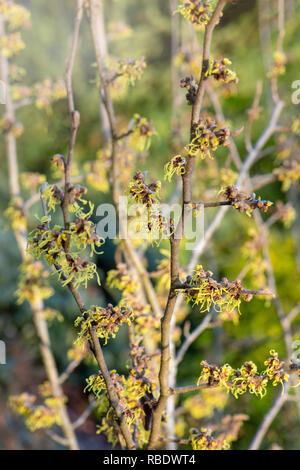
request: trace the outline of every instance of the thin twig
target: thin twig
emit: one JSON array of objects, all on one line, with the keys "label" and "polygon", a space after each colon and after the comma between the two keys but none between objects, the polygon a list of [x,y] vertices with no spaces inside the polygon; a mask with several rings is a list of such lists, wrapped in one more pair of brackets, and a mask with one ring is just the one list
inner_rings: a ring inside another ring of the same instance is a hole
[{"label": "thin twig", "polygon": [[287,399],[287,392],[279,392],[277,397],[272,406],[266,414],[255,435],[250,445],[249,450],[258,450],[261,444],[264,437],[273,421],[278,414]]},{"label": "thin twig", "polygon": [[[69,214],[68,210],[69,202],[69,193],[72,186],[71,179],[71,168],[77,134],[80,123],[80,113],[75,109],[74,94],[73,95],[72,77],[75,59],[79,40],[79,33],[82,20],[84,4],[84,0],[77,0],[77,9],[75,18],[71,52],[67,62],[65,77],[68,105],[68,111],[72,121],[68,154],[65,169],[65,185],[64,198],[62,204],[62,208],[65,228],[68,229],[69,225]],[[67,236],[67,239],[65,243],[65,248],[68,252],[70,240],[70,236]]]},{"label": "thin twig", "polygon": [[71,361],[65,370],[59,377],[59,383],[62,384],[66,382],[66,381],[77,367],[79,366],[82,361],[77,359],[73,359],[75,360]]},{"label": "thin twig", "polygon": [[83,425],[86,421],[87,419],[93,411],[97,406],[97,403],[94,399],[79,417],[72,425],[74,430],[75,429],[76,429]]},{"label": "thin twig", "polygon": [[[99,75],[101,81],[101,85],[104,95],[104,103],[109,123],[111,136],[111,160],[112,162],[111,175],[112,195],[114,204],[118,213],[119,207],[120,188],[119,185],[119,176],[118,145],[119,135],[117,130],[116,121],[113,103],[111,98],[110,89],[106,80],[103,56],[98,35],[99,31],[98,25],[103,23],[103,4],[102,0],[92,0],[90,3],[90,21],[93,40]],[[158,317],[162,317],[162,311],[156,294],[148,274],[134,248],[130,239],[126,238],[122,242],[132,264],[137,272],[147,296],[149,302],[154,312]],[[122,220],[119,222],[122,224]]]}]

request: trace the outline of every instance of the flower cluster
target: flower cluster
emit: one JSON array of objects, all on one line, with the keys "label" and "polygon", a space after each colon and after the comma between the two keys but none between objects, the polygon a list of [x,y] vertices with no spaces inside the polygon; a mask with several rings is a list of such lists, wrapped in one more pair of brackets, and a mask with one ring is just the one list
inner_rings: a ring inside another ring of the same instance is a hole
[{"label": "flower cluster", "polygon": [[213,307],[218,313],[227,313],[239,308],[242,299],[248,302],[252,300],[253,294],[246,289],[242,287],[241,282],[238,280],[230,283],[227,278],[223,278],[221,283],[212,278],[213,273],[209,271],[205,271],[201,265],[198,265],[194,271],[193,276],[188,276],[186,283],[183,283],[181,287],[176,290],[179,292],[183,292],[185,296],[185,301],[194,303],[192,305],[200,305],[200,311],[203,312],[209,311]]},{"label": "flower cluster", "polygon": [[56,185],[48,185],[48,183],[43,191],[43,197],[48,206],[48,210],[55,212],[56,208],[56,206],[61,204],[64,198],[64,193],[60,187]]},{"label": "flower cluster", "polygon": [[35,405],[36,397],[26,393],[24,393],[18,396],[12,396],[9,401],[11,408],[17,413],[24,416],[26,426],[33,432],[40,429],[50,428],[55,425],[61,425],[61,417],[59,412],[59,408],[65,400],[65,398],[62,399],[50,397],[46,398],[43,405]]},{"label": "flower cluster", "polygon": [[140,382],[141,386],[145,391],[144,395],[141,399],[141,403],[143,408],[143,414],[142,419],[145,430],[149,431],[152,417],[152,412],[155,401],[154,395],[156,388],[157,376],[157,372],[154,365],[151,361],[152,356],[148,355],[144,346],[142,344],[143,338],[141,335],[140,337],[136,337],[132,343],[130,343],[130,357],[132,364],[131,368],[128,366],[130,373],[134,379]]},{"label": "flower cluster", "polygon": [[184,157],[180,155],[177,155],[171,159],[165,166],[164,168],[165,174],[164,178],[168,180],[170,182],[174,174],[178,175],[179,176],[184,174],[185,172],[185,165],[186,161]]},{"label": "flower cluster", "polygon": [[174,233],[175,228],[174,219],[163,216],[159,209],[154,210],[156,211],[152,211],[151,216],[148,221],[147,225],[147,229],[149,236],[150,241],[152,240],[159,246],[162,239],[169,239]]},{"label": "flower cluster", "polygon": [[[13,101],[17,101],[29,98],[31,96],[32,92],[30,87],[23,85],[17,84],[13,84],[11,87],[11,93],[12,99]],[[18,79],[18,77],[15,78]]]},{"label": "flower cluster", "polygon": [[205,74],[205,78],[208,78],[210,76],[219,81],[224,81],[222,82],[228,83],[232,82],[234,83],[238,83],[238,79],[235,72],[229,69],[227,65],[231,65],[231,61],[226,58],[224,58],[220,60],[216,60],[210,59],[208,68]]},{"label": "flower cluster", "polygon": [[[148,433],[144,426],[145,415],[144,404],[148,394],[152,394],[151,389],[151,385],[144,382],[131,374],[127,377],[118,375],[115,370],[111,370],[110,374],[113,385],[118,398],[119,404],[126,418],[126,424],[131,432],[135,431],[136,439],[139,446],[143,446],[147,441]],[[93,392],[100,403],[100,408],[105,414],[99,427],[97,432],[106,434],[108,441],[115,445],[119,442],[119,430],[116,417],[113,409],[109,404],[107,393],[107,388],[103,376],[100,374],[91,376],[87,380],[87,385],[85,390]]]},{"label": "flower cluster", "polygon": [[190,156],[199,156],[203,158],[207,157],[212,158],[211,152],[216,151],[219,146],[227,146],[230,135],[230,131],[227,127],[219,128],[214,120],[210,118],[202,119],[197,123],[193,125],[192,132],[192,139],[190,143],[186,148]]},{"label": "flower cluster", "polygon": [[129,184],[128,188],[130,196],[135,201],[142,206],[133,208],[135,212],[129,222],[128,229],[132,238],[139,239],[146,239],[159,245],[162,239],[168,239],[174,232],[174,219],[164,216],[161,210],[158,195],[161,185],[160,181],[156,181],[146,185],[146,172],[137,171],[133,179]]},{"label": "flower cluster", "polygon": [[201,390],[201,393],[194,394],[188,397],[183,403],[184,408],[189,415],[193,418],[198,420],[204,418],[211,418],[216,410],[223,410],[228,400],[228,395],[225,390],[217,388],[213,388],[211,389],[205,389]]},{"label": "flower cluster", "polygon": [[242,413],[234,415],[226,415],[221,421],[220,426],[220,430],[218,426],[219,433],[218,435],[218,439],[226,439],[228,444],[232,442],[237,440],[241,429],[244,424],[244,422],[248,420],[249,416]]},{"label": "flower cluster", "polygon": [[[78,201],[85,205],[88,203],[82,196],[86,194],[87,192],[87,188],[77,184],[72,186],[68,189],[68,193],[69,211],[74,213],[78,215],[82,215],[83,216],[82,208],[78,205]],[[93,210],[93,204],[89,202],[90,210],[86,216],[90,216]]]},{"label": "flower cluster", "polygon": [[278,77],[276,76],[284,75],[286,70],[287,57],[286,56],[282,51],[276,50],[273,54],[273,65],[272,70],[268,73],[269,78]]},{"label": "flower cluster", "polygon": [[253,210],[257,208],[263,211],[265,214],[268,210],[272,204],[272,202],[265,200],[261,200],[260,196],[257,199],[255,193],[247,194],[240,192],[237,187],[233,185],[226,186],[221,192],[222,196],[236,209],[241,213],[246,211],[246,214],[250,216]]},{"label": "flower cluster", "polygon": [[116,288],[124,293],[125,295],[137,291],[138,287],[137,283],[133,280],[129,273],[125,264],[123,263],[117,263],[117,270],[110,270],[107,275],[107,282],[112,288]]},{"label": "flower cluster", "polygon": [[218,182],[220,182],[222,186],[227,186],[234,183],[236,180],[238,176],[238,175],[236,172],[229,168],[222,168],[220,172],[217,177],[218,177]]},{"label": "flower cluster", "polygon": [[42,311],[43,316],[45,320],[49,323],[51,323],[55,320],[59,321],[57,322],[62,322],[64,319],[63,315],[57,310],[50,308],[44,308]]},{"label": "flower cluster", "polygon": [[1,36],[0,39],[0,49],[3,55],[7,57],[11,57],[12,55],[16,54],[25,48],[25,45],[23,41],[19,32],[18,32],[7,35]]},{"label": "flower cluster", "polygon": [[292,131],[295,135],[300,136],[300,117],[296,118],[295,118],[292,123],[291,128]]},{"label": "flower cluster", "polygon": [[108,304],[106,308],[96,306],[92,306],[89,310],[75,320],[75,326],[81,328],[76,341],[77,344],[83,344],[87,341],[91,340],[91,329],[94,328],[99,338],[104,338],[106,343],[109,337],[115,338],[116,334],[123,323],[131,324],[132,316],[132,310],[126,306],[115,307],[111,304]]},{"label": "flower cluster", "polygon": [[246,241],[242,251],[247,260],[247,264],[246,265],[248,274],[251,274],[251,282],[254,288],[262,288],[266,285],[267,281],[266,282],[267,264],[264,258],[264,250],[266,246],[266,242],[258,231],[251,227],[248,232],[249,239]]},{"label": "flower cluster", "polygon": [[[135,329],[138,334],[145,336],[147,335],[150,342],[157,344],[159,340],[160,336],[159,337],[160,329],[160,324],[161,318],[152,313],[151,309],[149,305],[139,305],[137,304],[133,306],[135,314]],[[151,336],[149,335],[149,331],[151,332]]]},{"label": "flower cluster", "polygon": [[145,60],[143,56],[141,59],[131,60],[132,59],[123,60],[119,60],[116,67],[114,68],[112,76],[108,80],[111,82],[120,77],[124,78],[129,81],[129,83],[133,86],[137,79],[140,79],[146,67]]},{"label": "flower cluster", "polygon": [[34,85],[33,91],[33,95],[35,98],[35,104],[38,109],[45,109],[49,110],[50,106],[53,101],[57,101],[66,97],[66,91],[65,86],[63,80],[59,80],[55,82],[48,78],[43,81],[42,83],[38,83]]},{"label": "flower cluster", "polygon": [[139,169],[133,178],[133,180],[129,184],[129,192],[135,201],[144,205],[149,208],[158,201],[157,198],[161,185],[160,181],[156,181],[146,185],[145,179],[146,181],[146,173],[142,173]]},{"label": "flower cluster", "polygon": [[63,174],[64,174],[65,168],[65,159],[63,155],[59,154],[55,154],[51,157],[50,161],[52,169],[55,169],[55,172],[59,173],[57,175],[60,179]]},{"label": "flower cluster", "polygon": [[[85,213],[79,203],[88,204],[81,196],[86,193],[87,189],[78,185],[71,185],[68,190],[68,210],[76,215],[77,218],[66,228],[56,225],[50,229],[50,216],[44,216],[35,230],[31,232],[28,241],[28,252],[38,259],[43,255],[49,266],[54,266],[64,286],[72,282],[76,288],[83,284],[87,287],[87,282],[96,275],[98,283],[100,283],[96,265],[79,257],[80,253],[89,247],[91,256],[96,252],[96,247],[100,247],[104,242],[96,234],[96,227],[89,219],[93,211],[93,205],[89,202],[89,212]],[[62,204],[65,196],[61,188],[56,185],[47,185],[43,190],[43,198],[49,209],[54,211],[57,204]],[[64,158],[60,155],[56,155],[52,158],[59,164],[64,165]]]},{"label": "flower cluster", "polygon": [[292,205],[288,203],[286,204],[280,201],[278,201],[275,206],[275,213],[276,219],[281,221],[287,229],[288,228],[289,228],[296,217],[296,212]]},{"label": "flower cluster", "polygon": [[9,24],[9,28],[13,30],[21,27],[24,28],[28,28],[30,25],[30,13],[27,9],[22,6],[17,4],[12,1],[6,1],[0,0],[0,12],[8,23]]},{"label": "flower cluster", "polygon": [[[131,85],[133,86],[137,80],[141,78],[144,71],[146,67],[146,63],[143,56],[142,58],[133,60],[129,59],[117,60],[111,56],[105,60],[106,70],[105,78],[110,87],[111,95],[113,99],[120,99],[125,96],[129,86]],[[95,82],[100,86],[99,78],[97,76]]]},{"label": "flower cluster", "polygon": [[299,180],[300,178],[300,163],[294,160],[292,161],[284,161],[281,168],[276,168],[273,172],[278,178],[278,180],[282,182],[282,189],[283,191],[287,191],[293,183]]},{"label": "flower cluster", "polygon": [[18,304],[22,304],[26,300],[33,303],[39,300],[48,298],[53,295],[53,289],[48,285],[47,280],[49,273],[43,269],[43,266],[41,262],[36,262],[24,261],[20,268],[20,272],[21,272],[18,285],[18,290],[16,291],[17,301]]},{"label": "flower cluster", "polygon": [[72,361],[82,361],[85,357],[87,355],[88,349],[86,348],[82,348],[82,346],[80,345],[74,345],[68,350],[67,355],[69,360]]},{"label": "flower cluster", "polygon": [[233,372],[232,377],[232,385],[230,388],[230,390],[236,398],[240,395],[244,394],[247,390],[251,393],[262,398],[266,393],[266,387],[268,383],[268,377],[264,374],[259,374],[257,367],[252,361],[248,361],[243,364],[241,368]]},{"label": "flower cluster", "polygon": [[202,427],[200,431],[194,428],[190,430],[190,436],[193,450],[225,450],[229,449],[229,445],[226,439],[222,440],[214,438],[210,429],[203,428]]},{"label": "flower cluster", "polygon": [[[148,376],[150,372],[150,356],[146,352],[145,348],[142,344],[142,336],[135,338],[133,343],[130,343],[130,357],[132,364],[130,369],[130,373],[137,378],[142,379],[146,382],[150,382]],[[154,384],[151,385],[154,386]]]},{"label": "flower cluster", "polygon": [[183,17],[191,23],[195,25],[206,25],[209,20],[213,10],[213,6],[211,1],[193,0],[182,0],[181,4],[177,7],[179,8],[175,11],[183,15]]},{"label": "flower cluster", "polygon": [[[87,287],[87,282],[96,275],[99,285],[100,283],[96,265],[83,259],[77,255],[88,247],[91,249],[91,254],[95,252],[97,247],[101,246],[103,241],[95,234],[95,226],[87,220],[87,215],[75,220],[70,226],[68,230],[60,226],[56,225],[50,230],[49,225],[50,217],[43,217],[35,230],[31,232],[28,241],[28,252],[38,259],[43,255],[49,266],[55,266],[57,272],[60,278],[63,282],[63,287],[73,281],[75,287],[79,287],[82,283]],[[75,246],[78,251],[74,253],[70,252],[66,253],[65,248],[66,241],[69,241],[71,249]]]},{"label": "flower cluster", "polygon": [[48,78],[41,83],[37,83],[32,87],[30,87],[18,84],[14,84],[11,89],[13,101],[18,101],[28,99],[34,103],[38,109],[45,109],[49,112],[52,103],[66,97],[66,92],[64,84],[62,80],[59,80],[55,82]]},{"label": "flower cluster", "polygon": [[104,242],[96,233],[96,226],[89,220],[87,216],[77,218],[71,223],[68,231],[71,238],[71,242],[77,249],[80,252],[84,250],[88,247],[91,249],[90,255],[91,257],[94,253],[98,254],[102,254],[96,251],[96,247],[100,247]]},{"label": "flower cluster", "polygon": [[277,386],[279,384],[283,385],[283,382],[287,382],[289,378],[289,374],[287,374],[284,370],[284,362],[279,360],[277,351],[271,350],[270,353],[271,357],[267,359],[264,363],[264,365],[268,367],[266,367],[265,373],[272,382],[272,386]]},{"label": "flower cluster", "polygon": [[133,123],[130,136],[130,145],[137,150],[140,151],[148,150],[150,146],[151,142],[151,137],[155,134],[155,130],[153,126],[152,121],[140,116],[139,114],[135,114],[133,119]]},{"label": "flower cluster", "polygon": [[13,91],[13,82],[18,82],[23,80],[26,75],[26,71],[24,68],[17,65],[11,63],[8,70],[9,74],[9,77],[11,81],[11,94]]},{"label": "flower cluster", "polygon": [[23,188],[26,189],[30,190],[31,193],[34,193],[35,190],[45,182],[46,178],[45,175],[39,174],[41,173],[31,172],[25,172],[20,175],[20,180]]},{"label": "flower cluster", "polygon": [[137,279],[133,279],[132,276],[127,269],[125,264],[119,263],[116,270],[112,270],[108,272],[107,281],[110,286],[119,289],[123,296],[123,301],[130,305],[134,319],[134,328],[137,339],[141,337],[144,337],[147,332],[147,342],[151,341],[155,345],[159,339],[160,317],[155,315],[151,310],[149,305],[141,301],[137,294],[141,288],[141,284]]},{"label": "flower cluster", "polygon": [[95,264],[87,261],[76,256],[69,255],[65,258],[63,258],[60,264],[60,268],[57,270],[59,277],[62,281],[62,285],[67,286],[70,282],[74,283],[74,287],[77,288],[83,284],[86,289],[87,287],[87,283],[91,280],[96,276],[97,281],[100,286],[100,281],[99,276],[97,272],[97,268]]},{"label": "flower cluster", "polygon": [[270,357],[263,364],[267,367],[263,372],[259,373],[256,365],[251,361],[246,362],[238,369],[233,369],[230,365],[226,364],[220,367],[214,366],[209,364],[205,361],[201,361],[202,371],[197,384],[206,383],[210,386],[214,386],[219,385],[224,387],[229,391],[237,398],[248,391],[253,394],[262,398],[267,392],[267,386],[270,381],[274,387],[281,383],[283,387],[283,383],[288,381],[289,375],[284,369],[284,363],[278,359],[278,355],[274,350],[270,350]]},{"label": "flower cluster", "polygon": [[[133,312],[134,320],[134,326],[137,337],[143,336],[147,333],[149,339],[156,341],[159,337],[158,333],[160,326],[160,317],[157,318],[151,310],[149,305],[142,303],[136,294],[141,288],[139,281],[133,280],[125,265],[121,263],[117,264],[117,270],[112,270],[108,272],[107,282],[112,287],[119,289],[124,295],[124,300],[131,305],[130,306]],[[148,335],[150,331],[152,335]]]},{"label": "flower cluster", "polygon": [[7,117],[4,117],[4,118],[0,120],[0,133],[2,134],[9,134],[15,137],[15,138],[19,138],[23,133],[24,129],[22,124],[18,122],[14,121],[13,121]]},{"label": "flower cluster", "polygon": [[230,365],[226,364],[220,367],[214,366],[209,364],[205,361],[202,361],[200,365],[202,366],[202,371],[200,376],[196,384],[206,383],[210,386],[214,386],[218,385],[222,386],[227,387],[233,371],[232,367]]}]

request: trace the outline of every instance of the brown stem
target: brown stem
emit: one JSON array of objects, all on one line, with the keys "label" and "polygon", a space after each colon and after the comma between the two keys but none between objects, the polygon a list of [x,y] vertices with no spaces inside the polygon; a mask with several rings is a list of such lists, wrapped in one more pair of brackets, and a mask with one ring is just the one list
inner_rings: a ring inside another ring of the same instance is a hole
[{"label": "brown stem", "polygon": [[192,123],[198,123],[200,116],[201,110],[205,89],[206,80],[205,77],[209,64],[211,44],[214,29],[218,23],[222,14],[223,9],[228,0],[219,0],[218,3],[210,20],[206,26],[205,31],[203,49],[202,70],[197,94],[194,106],[192,112]]},{"label": "brown stem", "polygon": [[98,406],[97,401],[93,400],[92,400],[88,406],[75,422],[73,424],[73,428],[76,429],[83,425],[86,421],[95,408]]},{"label": "brown stem", "polygon": [[[71,168],[77,134],[80,123],[80,113],[76,111],[75,106],[72,82],[72,77],[75,59],[78,46],[80,28],[83,14],[84,0],[77,0],[77,9],[75,18],[72,42],[71,52],[67,62],[65,77],[66,86],[68,103],[68,109],[72,122],[70,136],[68,155],[65,167],[65,187],[64,198],[62,204],[62,208],[64,219],[65,228],[68,229],[69,225],[69,214],[68,210],[69,200],[69,193],[72,186],[71,181]],[[69,249],[70,237],[68,235],[65,247],[67,252]]]}]

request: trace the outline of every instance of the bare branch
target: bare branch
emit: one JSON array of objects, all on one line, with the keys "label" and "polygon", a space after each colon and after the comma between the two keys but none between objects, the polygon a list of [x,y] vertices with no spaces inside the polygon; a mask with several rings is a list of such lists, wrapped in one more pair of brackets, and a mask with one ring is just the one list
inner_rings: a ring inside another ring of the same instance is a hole
[{"label": "bare branch", "polygon": [[205,317],[201,323],[189,334],[181,346],[177,353],[175,362],[177,367],[181,361],[182,361],[186,352],[194,341],[195,341],[208,326],[213,316],[213,312],[209,312]]},{"label": "bare branch", "polygon": [[63,446],[67,446],[68,444],[68,439],[64,438],[61,436],[60,436],[51,430],[50,429],[46,429],[45,432],[52,440],[58,443]]},{"label": "bare branch", "polygon": [[124,412],[120,405],[118,397],[117,397],[113,383],[111,379],[110,373],[107,368],[106,364],[96,331],[92,328],[90,332],[95,352],[95,356],[99,365],[100,369],[105,381],[109,398],[112,405],[115,411],[119,421],[120,428],[126,443],[129,450],[134,450],[136,447],[131,435],[128,429],[126,421],[126,417]]},{"label": "bare branch", "polygon": [[74,430],[82,426],[86,421],[93,411],[97,406],[97,402],[94,400],[93,400],[75,422],[74,421],[72,425]]},{"label": "bare branch", "polygon": [[80,364],[83,361],[79,360],[76,359],[69,363],[69,364],[64,372],[60,375],[59,379],[59,383],[62,384],[66,381],[73,372]]},{"label": "bare branch", "polygon": [[296,306],[290,311],[287,317],[288,322],[291,323],[293,322],[300,313],[300,302],[298,302]]},{"label": "bare branch", "polygon": [[198,90],[195,102],[192,113],[192,123],[196,123],[199,121],[204,94],[205,90],[205,84],[206,80],[205,75],[207,71],[209,63],[210,55],[210,51],[213,32],[220,19],[224,7],[228,0],[219,0],[218,3],[210,20],[206,26],[205,31],[203,49],[203,53],[202,68],[201,77],[199,83]]},{"label": "bare branch", "polygon": [[284,393],[280,392],[277,397],[272,406],[266,414],[253,439],[250,445],[249,450],[258,450],[262,442],[262,441],[271,425],[273,421],[278,414],[287,399],[287,392],[285,391]]}]

